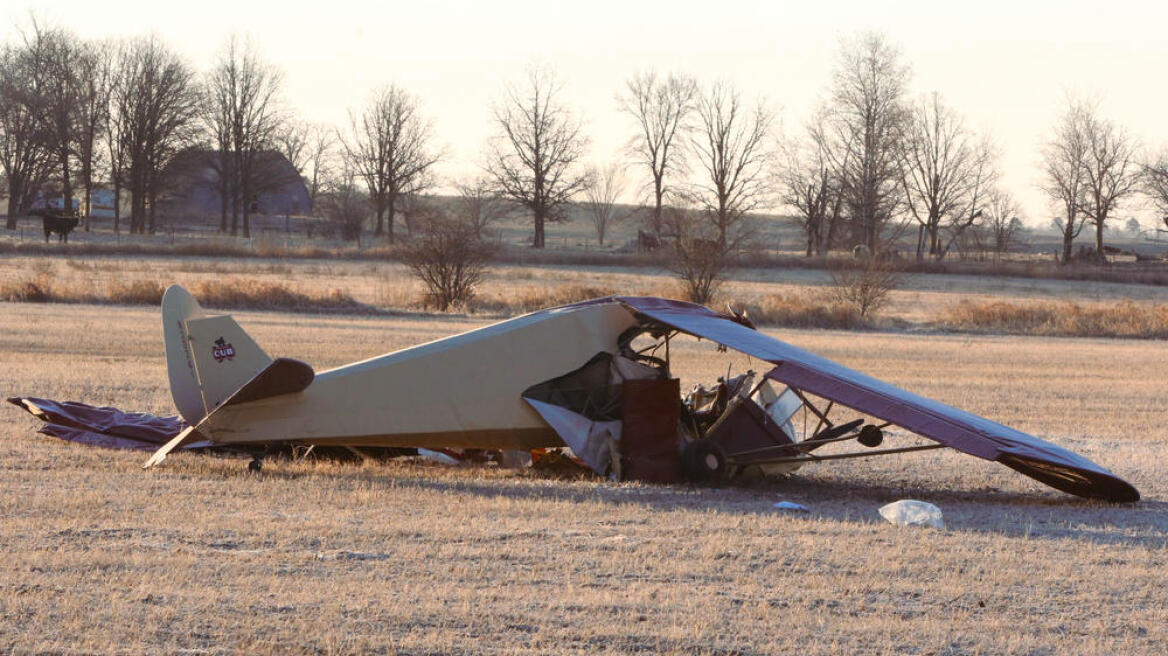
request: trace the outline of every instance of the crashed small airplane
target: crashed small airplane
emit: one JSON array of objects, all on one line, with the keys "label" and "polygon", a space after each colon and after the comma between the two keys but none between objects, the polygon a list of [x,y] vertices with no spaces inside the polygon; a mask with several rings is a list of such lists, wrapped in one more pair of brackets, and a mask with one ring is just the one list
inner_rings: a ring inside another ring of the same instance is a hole
[{"label": "crashed small airplane", "polygon": [[[698,305],[650,297],[609,297],[538,311],[472,331],[318,373],[302,361],[268,356],[229,315],[209,315],[184,288],[175,284],[165,292],[162,308],[168,374],[174,403],[187,425],[144,464],[157,466],[173,449],[196,442],[259,450],[274,444],[335,446],[487,449],[512,452],[567,446],[578,459],[597,472],[620,480],[721,482],[754,468],[783,473],[806,463],[948,447],[1004,465],[1055,488],[1082,497],[1117,502],[1138,501],[1135,487],[1080,455],[1011,428],[903,390],[758,332],[741,315],[722,315]],[[682,399],[679,382],[670,371],[670,341],[681,333],[701,338],[768,363],[772,368],[756,378],[754,371],[720,380],[708,389],[698,385]],[[892,425],[932,441],[893,448],[882,444]],[[816,455],[821,446],[851,440],[865,449]],[[848,408],[862,417],[837,423],[840,408]]]}]

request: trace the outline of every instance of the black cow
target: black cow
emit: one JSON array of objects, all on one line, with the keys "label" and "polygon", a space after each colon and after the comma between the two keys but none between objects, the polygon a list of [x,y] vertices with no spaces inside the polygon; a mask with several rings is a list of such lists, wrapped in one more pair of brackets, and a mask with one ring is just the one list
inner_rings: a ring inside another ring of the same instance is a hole
[{"label": "black cow", "polygon": [[68,243],[68,234],[79,225],[79,219],[76,217],[71,217],[47,213],[42,215],[43,229],[45,237],[45,242],[48,243],[50,235],[54,233],[58,234],[58,241]]}]

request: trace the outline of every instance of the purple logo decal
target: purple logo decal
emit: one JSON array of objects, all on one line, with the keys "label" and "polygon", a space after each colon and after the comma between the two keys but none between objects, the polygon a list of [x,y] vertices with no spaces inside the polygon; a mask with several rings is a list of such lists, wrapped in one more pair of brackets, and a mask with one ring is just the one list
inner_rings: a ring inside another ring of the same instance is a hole
[{"label": "purple logo decal", "polygon": [[235,353],[233,346],[220,337],[215,342],[213,349],[213,356],[217,362],[221,363],[225,360],[233,360]]}]

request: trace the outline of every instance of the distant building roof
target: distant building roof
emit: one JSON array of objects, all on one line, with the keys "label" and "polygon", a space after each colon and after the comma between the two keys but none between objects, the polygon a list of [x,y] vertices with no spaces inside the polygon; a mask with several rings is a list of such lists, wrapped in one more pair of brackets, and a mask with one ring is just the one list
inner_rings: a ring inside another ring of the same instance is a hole
[{"label": "distant building roof", "polygon": [[[220,189],[220,151],[203,149],[190,149],[177,154],[165,170],[169,191],[159,202],[160,211],[172,216],[218,216],[222,208]],[[251,200],[253,212],[261,214],[306,214],[311,212],[311,200],[303,180],[295,168],[283,154],[273,150],[257,152],[254,167],[255,194]]]}]

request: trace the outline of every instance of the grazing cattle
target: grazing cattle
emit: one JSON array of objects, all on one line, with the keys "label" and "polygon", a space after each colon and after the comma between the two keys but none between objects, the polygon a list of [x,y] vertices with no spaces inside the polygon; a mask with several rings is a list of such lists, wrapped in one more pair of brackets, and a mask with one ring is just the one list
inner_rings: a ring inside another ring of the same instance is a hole
[{"label": "grazing cattle", "polygon": [[54,233],[58,234],[58,241],[68,243],[68,234],[79,225],[79,218],[49,214],[42,214],[43,229],[46,243],[48,243],[50,235]]}]

